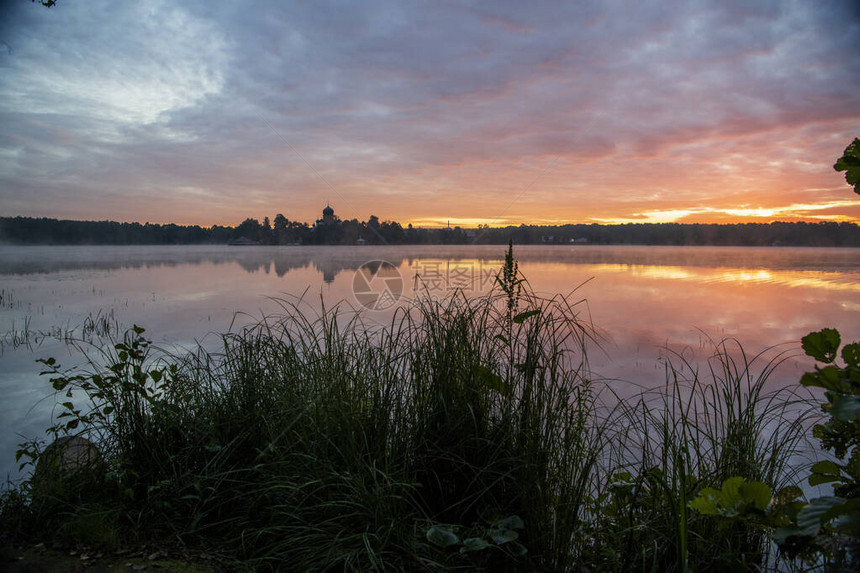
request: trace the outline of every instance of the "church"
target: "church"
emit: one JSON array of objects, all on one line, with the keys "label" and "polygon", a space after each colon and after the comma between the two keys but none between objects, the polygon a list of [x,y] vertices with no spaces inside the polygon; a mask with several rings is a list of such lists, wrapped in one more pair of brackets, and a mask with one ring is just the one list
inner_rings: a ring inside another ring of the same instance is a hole
[{"label": "church", "polygon": [[322,212],[322,219],[317,220],[314,226],[328,225],[335,225],[337,222],[333,209],[328,203]]},{"label": "church", "polygon": [[334,210],[328,204],[323,210],[323,224],[330,225],[335,224]]}]

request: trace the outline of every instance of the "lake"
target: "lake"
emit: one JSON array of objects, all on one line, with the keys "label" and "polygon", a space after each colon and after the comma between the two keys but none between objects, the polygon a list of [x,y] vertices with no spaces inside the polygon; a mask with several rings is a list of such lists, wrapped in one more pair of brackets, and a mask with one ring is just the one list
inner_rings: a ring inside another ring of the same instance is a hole
[{"label": "lake", "polygon": [[[65,366],[82,363],[82,357],[62,338],[86,336],[101,345],[100,330],[122,331],[137,323],[157,345],[174,350],[217,341],[210,333],[223,332],[280,310],[277,298],[297,300],[310,311],[338,303],[364,309],[367,322],[383,324],[397,306],[417,294],[440,297],[457,288],[471,295],[489,291],[504,258],[504,246],[284,247],[175,246],[165,247],[0,247],[0,393],[0,476],[19,477],[13,451],[24,438],[44,437],[56,400],[35,359],[53,356]],[[838,327],[845,340],[860,340],[860,249],[601,246],[515,246],[519,267],[535,292],[571,294],[584,320],[591,320],[604,339],[588,356],[593,372],[623,393],[625,388],[658,387],[664,383],[667,348],[702,364],[714,349],[710,341],[735,337],[751,355],[769,348],[798,351],[801,336],[824,327]],[[775,385],[794,384],[811,363],[796,352],[770,381]]]}]

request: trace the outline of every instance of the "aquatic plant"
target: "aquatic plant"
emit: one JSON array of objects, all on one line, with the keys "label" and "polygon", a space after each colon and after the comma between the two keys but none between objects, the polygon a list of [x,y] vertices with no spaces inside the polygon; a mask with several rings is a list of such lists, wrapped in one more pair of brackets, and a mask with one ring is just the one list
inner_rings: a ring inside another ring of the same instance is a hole
[{"label": "aquatic plant", "polygon": [[[301,298],[280,300],[281,312],[220,338],[220,349],[179,355],[156,350],[138,326],[112,345],[80,344],[91,359],[88,369],[63,370],[54,358],[41,361],[61,397],[51,437],[82,436],[96,444],[103,464],[87,474],[85,487],[38,490],[30,480],[2,495],[0,524],[21,531],[53,531],[74,540],[73,524],[93,519],[106,543],[126,538],[168,539],[185,544],[218,543],[249,567],[276,569],[288,562],[296,570],[391,571],[411,570],[673,571],[769,567],[768,532],[750,520],[724,528],[688,504],[735,476],[773,488],[791,485],[795,474],[790,464],[806,420],[792,395],[764,393],[765,382],[784,357],[746,356],[741,347],[720,342],[703,376],[678,354],[667,364],[665,388],[624,401],[590,371],[587,356],[597,337],[577,294],[537,297],[520,274],[510,248],[495,291],[473,299],[458,291],[443,299],[422,296],[396,311],[382,328],[344,304],[309,311]],[[19,450],[22,461],[36,464],[46,449],[32,441]]]},{"label": "aquatic plant", "polygon": [[775,490],[796,484],[798,471],[789,463],[805,448],[805,430],[809,423],[809,404],[793,387],[766,393],[767,381],[792,351],[774,349],[750,357],[736,340],[714,343],[714,353],[702,368],[677,353],[670,354],[666,366],[666,386],[660,391],[643,392],[636,400],[621,402],[617,417],[611,425],[617,446],[607,453],[610,481],[596,502],[594,531],[596,555],[589,558],[612,570],[708,571],[776,569],[770,546],[769,532],[755,524],[738,521],[729,528],[690,510],[691,501],[735,476],[748,481],[761,481]]}]

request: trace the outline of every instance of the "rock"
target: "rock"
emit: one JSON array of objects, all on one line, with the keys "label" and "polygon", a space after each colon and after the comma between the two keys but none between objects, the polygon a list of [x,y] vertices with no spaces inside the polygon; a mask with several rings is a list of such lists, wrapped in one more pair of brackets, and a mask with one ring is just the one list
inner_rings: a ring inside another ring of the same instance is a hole
[{"label": "rock", "polygon": [[46,448],[39,456],[33,476],[33,484],[46,480],[54,480],[68,477],[79,472],[89,473],[97,470],[103,463],[100,452],[94,443],[87,439],[79,436],[64,436],[57,439]]}]

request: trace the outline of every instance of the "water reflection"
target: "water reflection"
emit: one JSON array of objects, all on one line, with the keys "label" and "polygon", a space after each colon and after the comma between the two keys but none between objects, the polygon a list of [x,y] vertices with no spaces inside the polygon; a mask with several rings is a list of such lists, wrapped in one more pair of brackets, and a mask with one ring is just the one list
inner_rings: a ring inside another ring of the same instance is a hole
[{"label": "water reflection", "polygon": [[796,270],[774,270],[734,268],[700,268],[673,266],[645,266],[612,264],[604,265],[589,265],[596,275],[620,273],[644,279],[679,280],[706,283],[737,283],[744,284],[763,283],[780,284],[788,286],[855,292],[860,292],[860,284],[855,279],[854,273]]},{"label": "water reflection", "polygon": [[[355,270],[364,262],[373,258],[381,258],[399,267],[405,262],[411,266],[416,260],[438,259],[444,261],[470,260],[485,263],[500,263],[503,259],[505,246],[432,246],[270,247],[180,246],[158,247],[135,246],[121,247],[102,246],[80,247],[46,246],[20,247],[0,245],[0,275],[15,274],[51,273],[82,270],[109,270],[151,268],[206,264],[221,265],[237,264],[249,273],[274,271],[280,278],[293,269],[313,267],[329,278],[344,270]],[[716,268],[821,271],[855,273],[860,271],[860,253],[858,249],[816,248],[657,247],[643,246],[527,246],[515,246],[515,255],[521,263],[546,263],[603,265],[607,269],[616,266],[622,268],[639,267],[652,269],[709,267]]]},{"label": "water reflection", "polygon": [[[443,296],[455,288],[471,293],[489,292],[506,250],[500,246],[422,247],[0,247],[0,337],[27,324],[32,331],[76,327],[99,312],[116,318],[122,328],[142,324],[158,345],[187,348],[208,334],[282,310],[276,297],[301,297],[301,306],[314,312],[325,299],[327,306],[341,300],[358,307],[352,292],[354,272],[371,258],[391,262],[401,273],[407,299],[421,293]],[[602,350],[588,355],[596,376],[616,380],[614,388],[663,385],[666,346],[696,359],[705,358],[713,351],[709,339],[736,338],[752,353],[783,342],[796,349],[800,336],[826,326],[839,328],[846,340],[860,339],[860,250],[850,249],[527,246],[514,248],[521,268],[533,289],[544,294],[571,293],[587,300],[580,318],[592,321],[606,337]],[[48,382],[39,379],[35,359],[54,355],[67,366],[78,359],[62,342],[52,339],[33,349],[5,347],[0,357],[0,390],[4,397],[0,426],[0,475],[14,471],[14,450],[20,436],[40,436],[54,407]],[[773,384],[793,384],[809,365],[803,358],[786,362]],[[391,313],[368,313],[368,323],[385,324]]]}]

